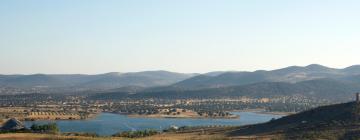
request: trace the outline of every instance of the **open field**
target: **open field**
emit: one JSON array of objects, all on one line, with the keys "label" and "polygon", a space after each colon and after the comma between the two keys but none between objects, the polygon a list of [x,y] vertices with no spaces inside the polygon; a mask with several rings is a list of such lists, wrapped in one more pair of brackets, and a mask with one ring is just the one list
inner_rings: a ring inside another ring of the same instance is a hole
[{"label": "open field", "polygon": [[21,133],[14,133],[10,134],[0,134],[0,139],[3,140],[25,140],[23,139],[30,140],[224,140],[231,139],[225,137],[221,135],[208,135],[188,134],[161,134],[149,137],[139,138],[130,139],[130,138],[110,137],[102,137],[96,138],[80,136],[63,136],[59,135],[41,134]]},{"label": "open field", "polygon": [[59,135],[41,134],[23,133],[10,133],[8,134],[0,134],[0,139],[3,140],[22,140],[26,139],[27,140],[123,140],[120,138],[95,138],[79,136],[63,136]]},{"label": "open field", "polygon": [[81,119],[81,116],[79,114],[63,112],[30,112],[28,116],[24,119],[37,120],[65,120],[70,119],[68,120],[77,119]]},{"label": "open field", "polygon": [[14,133],[0,134],[0,139],[3,140],[3,139],[8,140],[21,140],[25,139],[30,140],[229,140],[234,138],[227,137],[225,134],[237,128],[235,127],[220,127],[218,128],[204,128],[200,129],[200,128],[188,130],[177,132],[170,132],[159,134],[153,136],[138,138],[133,138],[111,137],[100,137],[92,138],[94,137],[76,136],[69,136],[57,135],[45,134],[23,133]]},{"label": "open field", "polygon": [[16,118],[20,120],[76,120],[92,118],[96,116],[98,112],[92,112],[80,113],[79,111],[73,110],[64,110],[57,108],[49,108],[49,106],[46,106],[46,108],[42,108],[22,107],[1,107],[0,110],[0,118]]},{"label": "open field", "polygon": [[210,135],[192,134],[166,134],[164,135],[157,135],[149,137],[138,139],[141,140],[229,140],[232,138],[228,138],[222,135]]},{"label": "open field", "polygon": [[199,140],[221,140],[226,139],[225,137],[221,136],[201,135],[197,135],[191,134],[192,135],[186,134],[173,134],[157,135],[149,137],[139,138],[131,138],[111,137],[100,137],[92,138],[94,137],[76,136],[63,136],[59,135],[43,134],[22,133],[12,133],[10,134],[0,134],[0,139],[3,140],[22,140],[26,139],[27,140],[194,140],[192,139]]}]

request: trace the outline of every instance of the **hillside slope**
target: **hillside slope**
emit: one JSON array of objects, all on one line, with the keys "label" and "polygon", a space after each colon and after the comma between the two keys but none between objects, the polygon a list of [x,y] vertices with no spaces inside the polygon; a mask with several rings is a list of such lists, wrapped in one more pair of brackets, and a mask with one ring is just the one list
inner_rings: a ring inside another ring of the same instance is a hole
[{"label": "hillside slope", "polygon": [[31,89],[35,87],[38,88],[61,88],[68,89],[73,88],[76,92],[76,89],[86,89],[90,90],[97,89],[114,89],[129,86],[151,87],[156,86],[165,86],[173,84],[180,81],[184,80],[193,76],[193,74],[189,74],[177,73],[165,71],[143,71],[145,72],[123,73],[119,73],[115,72],[95,75],[73,74],[66,75],[64,74],[61,75],[57,74],[44,74],[22,75],[0,75],[0,87],[24,88]]},{"label": "hillside slope", "polygon": [[360,135],[350,135],[355,132],[360,132],[360,103],[354,102],[333,105],[320,107],[285,117],[265,123],[261,124],[245,126],[238,129],[227,134],[234,137],[239,136],[248,136],[253,135],[257,136],[266,135],[280,135],[286,139],[302,139],[307,138],[314,139],[318,138],[333,139],[346,139],[350,137],[355,137],[360,138]]},{"label": "hillside slope", "polygon": [[321,65],[316,64],[312,64],[304,67],[296,66],[292,66],[280,69],[268,71],[260,70],[252,72],[224,72],[217,75],[199,75],[185,80],[177,83],[172,86],[187,88],[207,88],[222,87],[240,85],[244,85],[262,82],[281,82],[294,83],[298,82],[326,78],[339,79],[348,80],[342,77],[351,77],[360,74],[360,66],[356,65],[352,66],[342,69],[329,68]]},{"label": "hillside slope", "polygon": [[360,85],[352,83],[331,79],[320,79],[316,80],[313,80],[296,83],[274,82],[264,82],[251,84],[247,85],[226,87],[217,88],[199,89],[195,90],[183,89],[175,87],[173,88],[163,88],[163,90],[146,90],[140,91],[135,94],[127,94],[130,92],[117,92],[101,93],[88,97],[94,99],[112,99],[133,98],[162,98],[166,99],[181,98],[216,98],[237,97],[244,96],[249,97],[260,98],[264,97],[287,96],[299,95],[308,97],[312,97],[321,99],[325,99],[341,101],[348,101],[353,98],[353,93],[360,91]]}]

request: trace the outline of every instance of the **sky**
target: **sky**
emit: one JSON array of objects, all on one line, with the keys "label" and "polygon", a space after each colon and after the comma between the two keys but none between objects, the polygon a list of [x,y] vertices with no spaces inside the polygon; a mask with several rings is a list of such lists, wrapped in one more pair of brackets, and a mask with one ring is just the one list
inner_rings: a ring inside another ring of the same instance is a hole
[{"label": "sky", "polygon": [[237,71],[270,70],[294,65],[303,66],[315,63],[336,68],[342,68],[360,63],[360,1],[356,0],[213,0],[0,0],[0,74],[32,74],[36,73],[61,74],[77,73],[92,74],[111,72],[131,72],[153,70],[164,70],[187,73],[202,73],[212,71]]}]

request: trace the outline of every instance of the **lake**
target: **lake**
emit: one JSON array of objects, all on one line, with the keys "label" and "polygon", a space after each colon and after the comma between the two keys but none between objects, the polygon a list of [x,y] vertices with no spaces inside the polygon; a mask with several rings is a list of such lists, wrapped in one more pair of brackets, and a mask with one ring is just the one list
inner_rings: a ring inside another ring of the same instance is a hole
[{"label": "lake", "polygon": [[277,118],[281,117],[280,115],[262,114],[251,112],[232,112],[233,114],[240,115],[240,119],[201,119],[183,118],[179,119],[167,118],[130,118],[125,115],[114,114],[110,113],[102,113],[98,115],[95,119],[89,120],[67,120],[45,121],[29,121],[25,122],[25,126],[29,127],[33,124],[45,124],[51,122],[55,122],[59,127],[61,132],[85,132],[96,133],[103,136],[107,136],[123,131],[134,130],[155,129],[160,130],[168,128],[172,125],[181,126],[196,126],[219,125],[228,125],[235,126],[251,124],[259,123],[268,121],[273,118]]}]

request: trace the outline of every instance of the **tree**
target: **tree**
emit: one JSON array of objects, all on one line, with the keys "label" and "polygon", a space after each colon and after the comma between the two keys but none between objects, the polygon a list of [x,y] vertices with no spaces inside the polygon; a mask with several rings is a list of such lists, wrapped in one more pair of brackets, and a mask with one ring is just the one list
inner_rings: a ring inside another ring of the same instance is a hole
[{"label": "tree", "polygon": [[60,132],[60,131],[56,123],[51,123],[42,125],[33,124],[30,128],[31,130],[38,133],[56,133]]}]

